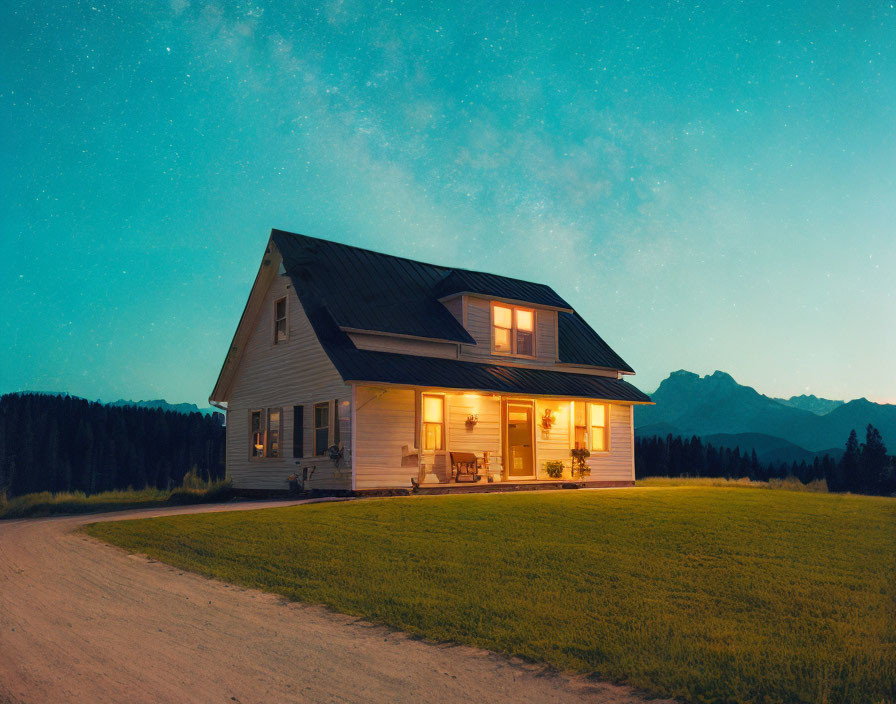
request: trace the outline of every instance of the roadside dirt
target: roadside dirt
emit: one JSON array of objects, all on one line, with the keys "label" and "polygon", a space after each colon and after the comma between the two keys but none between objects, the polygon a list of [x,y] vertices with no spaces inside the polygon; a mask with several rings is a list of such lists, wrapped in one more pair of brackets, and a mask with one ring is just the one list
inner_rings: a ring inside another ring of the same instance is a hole
[{"label": "roadside dirt", "polygon": [[297,502],[248,502],[235,504],[135,511],[101,515],[8,521],[0,521],[0,701],[32,703],[57,702],[237,702],[241,703],[318,702],[478,702],[489,703],[562,702],[637,703],[648,701],[632,689],[551,672],[474,648],[431,644],[320,607],[286,602],[280,597],[212,580],[116,549],[75,531],[84,522],[187,513],[265,508]]}]

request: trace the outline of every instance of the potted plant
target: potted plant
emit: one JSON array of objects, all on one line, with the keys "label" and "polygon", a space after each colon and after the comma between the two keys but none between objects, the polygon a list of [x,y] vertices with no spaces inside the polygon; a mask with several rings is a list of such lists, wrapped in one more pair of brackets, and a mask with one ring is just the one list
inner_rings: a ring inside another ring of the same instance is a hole
[{"label": "potted plant", "polygon": [[574,478],[578,474],[579,479],[583,479],[590,474],[590,469],[587,464],[586,460],[591,454],[587,448],[576,448],[571,450],[572,462],[572,473]]},{"label": "potted plant", "polygon": [[545,462],[545,470],[550,478],[557,479],[562,476],[563,468],[563,462],[559,460],[550,460]]}]

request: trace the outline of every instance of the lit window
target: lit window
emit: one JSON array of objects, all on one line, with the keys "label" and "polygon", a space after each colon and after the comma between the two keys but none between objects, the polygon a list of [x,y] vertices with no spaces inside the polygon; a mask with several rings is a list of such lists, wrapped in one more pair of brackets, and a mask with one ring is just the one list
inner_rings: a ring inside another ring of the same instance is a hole
[{"label": "lit window", "polygon": [[275,321],[274,334],[274,343],[276,344],[287,339],[287,328],[286,297],[275,300],[274,307],[274,317]]},{"label": "lit window", "polygon": [[250,457],[264,457],[265,438],[262,421],[262,411],[259,410],[250,412]]},{"label": "lit window", "polygon": [[442,450],[444,437],[444,398],[439,396],[422,395],[422,410],[423,426],[422,430],[424,450]]},{"label": "lit window", "polygon": [[494,347],[496,352],[505,353],[512,353],[512,348],[511,342],[512,336],[512,309],[501,306],[495,305],[493,309],[494,325]]},{"label": "lit window", "polygon": [[329,431],[329,402],[319,403],[314,405],[314,423],[315,427],[314,438],[314,455],[324,455],[328,449]]},{"label": "lit window", "polygon": [[516,342],[515,353],[519,355],[533,356],[534,352],[534,310],[516,309],[514,311],[516,319]]},{"label": "lit window", "polygon": [[494,352],[502,354],[512,354],[522,356],[534,356],[534,350],[535,342],[534,338],[535,316],[535,310],[494,304],[492,308],[493,326],[493,346]]},{"label": "lit window", "polygon": [[607,432],[608,428],[607,417],[607,412],[608,408],[606,404],[590,404],[591,420],[591,451],[604,451],[608,449],[608,437]]},{"label": "lit window", "polygon": [[586,432],[587,428],[586,413],[587,407],[585,403],[581,402],[573,402],[574,410],[574,449],[585,449],[587,446],[587,441]]},{"label": "lit window", "polygon": [[268,409],[267,420],[268,418],[267,444],[265,457],[275,458],[280,456],[281,415],[281,408]]}]

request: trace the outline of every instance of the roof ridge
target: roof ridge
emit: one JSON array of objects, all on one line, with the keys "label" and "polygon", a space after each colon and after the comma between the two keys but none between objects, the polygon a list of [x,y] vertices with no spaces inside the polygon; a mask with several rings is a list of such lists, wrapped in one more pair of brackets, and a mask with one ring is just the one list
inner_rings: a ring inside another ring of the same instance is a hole
[{"label": "roof ridge", "polygon": [[275,233],[316,241],[362,251],[368,253],[409,262],[415,264],[426,266],[446,272],[446,276],[456,272],[460,272],[493,276],[528,284],[547,287],[556,294],[553,288],[548,284],[490,272],[438,264],[380,251],[329,239],[291,232],[277,228],[272,228],[271,235]]}]

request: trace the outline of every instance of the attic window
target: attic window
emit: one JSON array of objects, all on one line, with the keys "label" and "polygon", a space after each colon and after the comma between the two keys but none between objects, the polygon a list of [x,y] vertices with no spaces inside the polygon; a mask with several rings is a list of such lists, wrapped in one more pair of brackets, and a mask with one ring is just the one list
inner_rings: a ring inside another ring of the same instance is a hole
[{"label": "attic window", "polygon": [[287,328],[287,308],[286,297],[278,298],[274,303],[274,344],[287,340],[288,331]]},{"label": "attic window", "polygon": [[535,353],[534,327],[535,315],[534,310],[515,306],[508,306],[494,303],[492,307],[493,352],[497,354],[506,354],[520,356],[533,357]]}]

